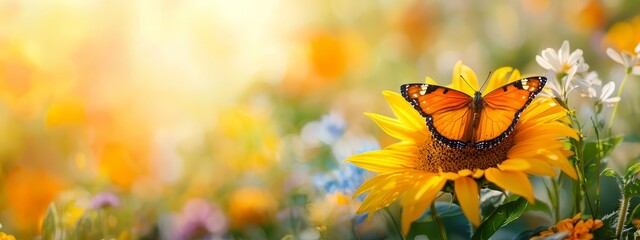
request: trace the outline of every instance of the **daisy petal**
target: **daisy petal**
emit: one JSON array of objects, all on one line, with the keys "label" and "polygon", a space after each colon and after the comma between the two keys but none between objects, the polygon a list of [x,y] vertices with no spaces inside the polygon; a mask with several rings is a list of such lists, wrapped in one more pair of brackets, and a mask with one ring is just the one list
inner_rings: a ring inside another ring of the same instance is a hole
[{"label": "daisy petal", "polygon": [[478,187],[476,183],[473,179],[466,177],[461,177],[456,179],[454,183],[455,187],[455,193],[464,214],[474,226],[479,226],[480,222],[479,207],[479,194]]},{"label": "daisy petal", "polygon": [[620,64],[622,64],[624,65],[625,63],[621,56],[618,52],[611,48],[608,48],[606,51],[606,53],[611,59]]},{"label": "daisy petal", "polygon": [[527,199],[530,203],[534,203],[535,199],[533,193],[533,188],[526,174],[521,172],[515,171],[502,171],[496,168],[490,168],[485,171],[485,175],[487,180],[495,184],[499,187],[503,189],[507,190],[521,196]]},{"label": "daisy petal", "polygon": [[537,55],[536,58],[536,62],[543,68],[547,70],[550,70],[554,68],[551,65],[546,59],[539,55]]}]

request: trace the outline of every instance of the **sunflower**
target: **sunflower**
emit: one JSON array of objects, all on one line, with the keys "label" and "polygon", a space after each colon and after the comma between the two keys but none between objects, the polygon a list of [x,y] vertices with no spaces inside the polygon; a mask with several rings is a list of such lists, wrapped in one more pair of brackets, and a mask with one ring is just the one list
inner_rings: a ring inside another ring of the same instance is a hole
[{"label": "sunflower", "polygon": [[[479,185],[489,182],[500,188],[521,196],[533,204],[534,200],[533,186],[526,175],[557,176],[556,167],[569,176],[575,179],[577,174],[567,158],[572,152],[565,150],[562,140],[568,137],[578,138],[576,131],[567,126],[567,111],[550,98],[535,98],[522,114],[513,132],[499,144],[489,149],[479,150],[473,147],[459,148],[452,148],[434,139],[426,126],[424,118],[398,93],[386,91],[383,94],[397,118],[396,119],[372,113],[365,113],[386,133],[400,141],[380,150],[363,153],[349,158],[346,161],[378,174],[365,182],[355,191],[354,196],[368,193],[357,213],[369,212],[369,216],[399,199],[402,206],[402,232],[406,235],[412,222],[421,216],[427,207],[431,205],[445,185],[449,182],[464,214],[473,225],[477,226],[481,223],[479,209]],[[476,74],[468,67],[459,62],[454,67],[452,83],[448,87],[462,91],[472,96],[475,89],[479,89]],[[504,67],[497,70],[488,81],[488,91],[495,89],[507,83],[521,79],[519,72],[509,67]],[[427,84],[436,84],[431,78],[426,79]]]}]

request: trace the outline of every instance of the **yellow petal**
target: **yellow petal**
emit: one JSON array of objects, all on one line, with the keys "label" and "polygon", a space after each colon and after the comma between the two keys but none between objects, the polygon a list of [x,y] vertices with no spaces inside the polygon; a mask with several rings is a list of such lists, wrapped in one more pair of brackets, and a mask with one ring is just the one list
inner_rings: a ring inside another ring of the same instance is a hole
[{"label": "yellow petal", "polygon": [[523,142],[515,144],[509,151],[507,154],[507,158],[527,158],[536,156],[541,154],[541,151],[547,151],[550,149],[562,149],[564,146],[562,142],[556,141],[548,141],[542,145],[537,142]]},{"label": "yellow petal", "polygon": [[380,174],[373,177],[363,182],[353,194],[354,198],[360,195],[373,189],[376,185],[381,184],[381,182],[386,182],[388,178],[392,175],[397,175],[401,173],[393,173],[391,174]]},{"label": "yellow petal", "polygon": [[476,75],[470,67],[463,65],[461,61],[458,61],[454,67],[452,78],[452,82],[450,86],[451,88],[459,90],[471,96],[475,95],[475,92],[480,90],[478,84]]},{"label": "yellow petal", "polygon": [[507,74],[508,74],[512,71],[512,67],[503,67],[496,70],[492,73],[490,78],[488,81],[487,85],[483,91],[483,95],[487,94],[495,89],[499,88],[508,83],[507,80]]},{"label": "yellow petal", "polygon": [[569,176],[574,179],[577,179],[577,174],[575,170],[573,165],[567,160],[562,151],[554,152],[555,151],[550,151],[546,149],[542,149],[538,152],[549,159],[551,164],[558,167],[562,171]]},{"label": "yellow petal", "polygon": [[500,164],[498,166],[499,169],[505,171],[521,171],[525,173],[530,174],[548,176],[556,176],[557,174],[554,169],[552,165],[545,161],[539,159],[531,158],[525,159],[519,158],[514,159],[508,159],[504,161]]},{"label": "yellow petal", "polygon": [[[394,92],[388,91],[384,91],[383,94],[390,106],[393,112],[401,122],[408,126],[412,129],[426,129],[426,125],[425,120],[400,94]],[[422,133],[426,136],[427,131],[426,130],[422,131],[417,131],[418,133]]]},{"label": "yellow petal", "polygon": [[459,173],[447,172],[439,172],[440,176],[448,180],[454,180],[456,179],[461,176],[457,174]]},{"label": "yellow petal", "polygon": [[565,124],[558,122],[550,123],[544,125],[544,127],[536,127],[522,128],[515,134],[516,142],[529,141],[537,141],[541,140],[545,141],[564,138],[567,137],[577,138],[577,131],[574,129],[565,125]]},{"label": "yellow petal", "polygon": [[480,169],[475,169],[473,174],[472,177],[476,179],[478,179],[482,177],[483,175],[484,177],[484,170]]},{"label": "yellow petal", "polygon": [[374,212],[393,203],[402,193],[408,191],[415,183],[410,172],[406,174],[391,174],[385,179],[378,179],[383,181],[379,181],[371,190],[365,198],[357,212],[359,214],[365,212]]},{"label": "yellow petal", "polygon": [[401,153],[413,153],[418,152],[418,146],[414,143],[412,142],[402,141],[387,146],[387,147],[383,148],[388,151],[393,151]]},{"label": "yellow petal", "polygon": [[557,176],[557,173],[551,164],[546,161],[538,159],[527,159],[531,164],[532,167],[528,169],[522,170],[524,172],[528,174],[538,175],[543,176],[549,176],[553,177]]},{"label": "yellow petal", "polygon": [[527,199],[530,203],[534,203],[535,199],[533,193],[533,188],[526,174],[518,171],[502,171],[496,168],[490,168],[485,170],[485,176],[488,181],[492,182],[501,188],[521,196]]},{"label": "yellow petal", "polygon": [[425,79],[425,83],[427,84],[434,85],[438,85],[438,83],[431,78],[430,77],[426,77]]},{"label": "yellow petal", "polygon": [[461,177],[465,177],[473,174],[474,172],[468,169],[464,169],[459,171],[458,172],[457,174]]},{"label": "yellow petal", "polygon": [[528,161],[524,159],[508,159],[502,162],[503,163],[498,164],[498,168],[501,170],[506,171],[520,171],[529,169],[532,167],[529,161]]},{"label": "yellow petal", "polygon": [[407,204],[403,204],[402,217],[402,229],[403,235],[407,235],[410,228],[412,222],[417,219],[423,214],[427,207],[431,204],[446,182],[447,181],[439,177],[440,181],[435,181],[431,179],[437,180],[439,178],[436,176],[428,180],[432,183],[422,196],[418,200],[405,202]]},{"label": "yellow petal", "polygon": [[402,154],[395,154],[386,150],[377,150],[355,155],[345,160],[346,162],[350,162],[359,167],[375,172],[390,172],[401,171],[415,168],[415,163],[412,159],[418,158],[415,156],[412,158]]},{"label": "yellow petal", "polygon": [[510,76],[509,77],[508,81],[506,82],[510,83],[520,79],[522,79],[522,77],[518,69],[514,69]]},{"label": "yellow petal", "polygon": [[466,177],[460,177],[454,181],[455,187],[455,193],[464,214],[474,226],[479,226],[480,222],[479,207],[479,196],[478,187],[476,183],[473,179]]},{"label": "yellow petal", "polygon": [[388,117],[372,113],[365,113],[365,115],[371,118],[384,132],[393,137],[400,140],[413,141],[418,138],[424,133],[417,133],[417,129],[413,129],[405,125],[399,121]]}]

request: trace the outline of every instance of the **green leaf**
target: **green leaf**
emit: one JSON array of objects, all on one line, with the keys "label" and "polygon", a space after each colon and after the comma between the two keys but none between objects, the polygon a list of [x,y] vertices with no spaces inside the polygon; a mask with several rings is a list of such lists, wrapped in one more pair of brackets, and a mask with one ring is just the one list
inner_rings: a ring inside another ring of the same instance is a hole
[{"label": "green leaf", "polygon": [[75,232],[77,240],[78,239],[91,239],[96,237],[98,236],[92,236],[92,226],[93,224],[89,215],[88,212],[79,217],[81,218],[77,220],[76,225]]},{"label": "green leaf", "polygon": [[47,212],[44,218],[42,225],[42,239],[47,240],[51,239],[55,239],[56,232],[57,228],[57,214],[54,203],[51,203],[48,208]]},{"label": "green leaf", "polygon": [[594,239],[614,239],[615,237],[615,229],[611,226],[615,226],[616,220],[617,222],[618,211],[614,211],[614,212],[608,214],[602,217],[601,219],[603,223],[603,227],[600,228],[593,232],[594,236]]},{"label": "green leaf", "polygon": [[604,170],[601,173],[601,175],[606,176],[615,177],[619,177],[619,175],[612,169],[608,168]]},{"label": "green leaf", "polygon": [[492,214],[487,217],[484,221],[478,228],[472,237],[473,240],[480,239],[489,239],[499,228],[504,226],[510,223],[520,217],[525,210],[528,204],[527,200],[521,197],[514,201],[505,203],[498,207]]},{"label": "green leaf", "polygon": [[608,168],[604,170],[603,170],[600,175],[604,176],[608,176],[613,177],[616,179],[616,183],[617,182],[620,189],[622,188],[624,184],[622,179],[620,175],[612,169]]},{"label": "green leaf", "polygon": [[631,212],[631,213],[627,219],[627,223],[630,223],[632,219],[640,219],[640,204],[638,204]]},{"label": "green leaf", "polygon": [[[436,202],[435,206],[438,216],[443,223],[447,232],[448,239],[468,239],[471,235],[471,226],[469,221],[463,214],[460,207],[458,205],[444,202]],[[431,210],[427,209],[421,218],[412,224],[407,239],[413,239],[417,236],[424,235],[431,239],[440,239],[439,227],[436,225],[431,216]]]},{"label": "green leaf", "polygon": [[427,236],[427,239],[440,239],[439,230],[439,229],[433,221],[429,221],[431,222],[415,222],[411,224],[410,230],[407,239],[415,239],[417,235],[418,236],[423,235]]},{"label": "green leaf", "polygon": [[481,215],[485,216],[488,215],[494,211],[501,203],[506,202],[504,195],[501,191],[490,190],[490,189],[485,188],[480,190],[480,209]]},{"label": "green leaf", "polygon": [[536,199],[535,204],[529,204],[526,209],[526,211],[541,211],[551,216],[551,211],[549,205],[545,202],[538,199]]},{"label": "green leaf", "polygon": [[624,187],[624,195],[630,198],[636,197],[640,196],[640,179],[636,178],[628,182]]},{"label": "green leaf", "polygon": [[624,176],[625,181],[626,180],[629,180],[636,174],[640,171],[640,162],[637,163],[628,168]]},{"label": "green leaf", "polygon": [[521,232],[519,235],[514,238],[514,240],[529,240],[531,237],[539,235],[539,233],[548,229],[549,228],[545,226],[541,226],[533,230],[529,230]]}]

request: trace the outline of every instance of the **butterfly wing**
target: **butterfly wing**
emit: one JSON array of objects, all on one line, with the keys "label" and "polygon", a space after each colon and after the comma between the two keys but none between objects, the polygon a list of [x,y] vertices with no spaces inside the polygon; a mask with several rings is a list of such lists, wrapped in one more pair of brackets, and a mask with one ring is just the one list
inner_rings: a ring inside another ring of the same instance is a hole
[{"label": "butterfly wing", "polygon": [[483,97],[483,108],[481,112],[479,122],[473,140],[475,148],[482,149],[487,148],[498,144],[512,132],[519,119],[520,115],[542,89],[546,83],[546,77],[529,77],[509,83],[492,91]]},{"label": "butterfly wing", "polygon": [[426,124],[434,137],[444,143],[452,147],[461,148],[466,146],[471,140],[470,131],[468,130],[472,125],[471,121],[473,114],[471,107],[473,100],[470,96],[460,91],[436,85],[422,84],[405,84],[401,86],[401,92],[403,96],[426,120]]}]

